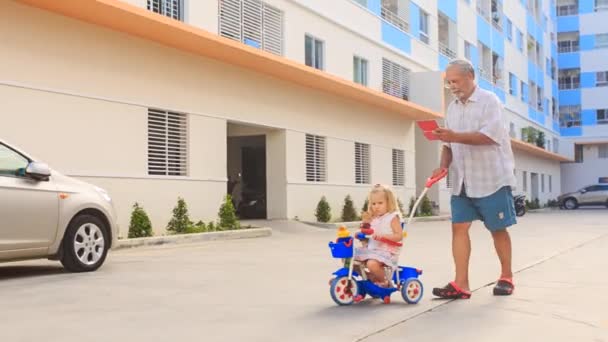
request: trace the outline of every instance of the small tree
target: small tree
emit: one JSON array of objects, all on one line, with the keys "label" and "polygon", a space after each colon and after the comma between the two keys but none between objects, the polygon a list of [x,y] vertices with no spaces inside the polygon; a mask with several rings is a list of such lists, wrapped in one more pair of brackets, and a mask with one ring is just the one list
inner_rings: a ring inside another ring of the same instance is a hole
[{"label": "small tree", "polygon": [[346,195],[344,202],[344,205],[342,210],[342,214],[341,218],[343,222],[349,222],[356,221],[358,218],[357,212],[354,206],[354,204],[350,195]]},{"label": "small tree", "polygon": [[207,231],[215,231],[217,230],[216,227],[215,223],[213,221],[211,222],[207,225]]},{"label": "small tree", "polygon": [[184,199],[180,197],[176,206],[173,210],[173,216],[169,223],[168,222],[167,230],[174,233],[179,234],[187,233],[193,224],[189,217],[187,205]]},{"label": "small tree", "polygon": [[421,216],[432,216],[433,212],[432,214],[433,207],[432,209],[432,204],[429,198],[425,195],[424,198],[423,198],[420,206],[421,208],[420,210]]},{"label": "small tree", "polygon": [[362,212],[366,212],[368,209],[369,203],[368,203],[369,201],[367,197],[366,198],[364,202],[363,209],[362,207]]},{"label": "small tree", "polygon": [[[411,197],[409,205],[408,214],[408,216],[411,215],[412,211],[416,201],[414,197]],[[414,215],[414,217],[418,216],[419,210],[417,210],[417,211]]]},{"label": "small tree", "polygon": [[536,141],[536,145],[541,148],[544,148],[545,146],[545,136],[544,132],[540,131],[538,131],[538,133]]},{"label": "small tree", "polygon": [[403,206],[403,204],[399,198],[397,199],[398,209],[399,211],[402,216],[406,215],[405,214]]},{"label": "small tree", "polygon": [[315,214],[316,217],[318,222],[329,222],[331,218],[331,210],[330,206],[325,197],[324,195],[318,203]]},{"label": "small tree", "polygon": [[133,238],[148,237],[153,236],[153,232],[151,222],[147,214],[144,209],[140,207],[138,203],[134,203],[133,210],[131,216],[128,235],[128,238]]},{"label": "small tree", "polygon": [[229,230],[232,229],[240,229],[240,223],[237,218],[234,206],[230,195],[226,195],[224,202],[220,208],[218,215],[220,220],[219,225],[220,229],[224,230],[225,229]]}]

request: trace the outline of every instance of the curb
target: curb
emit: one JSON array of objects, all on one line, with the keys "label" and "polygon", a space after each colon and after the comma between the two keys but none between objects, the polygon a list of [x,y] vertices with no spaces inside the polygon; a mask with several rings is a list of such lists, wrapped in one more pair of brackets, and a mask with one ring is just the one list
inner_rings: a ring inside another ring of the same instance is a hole
[{"label": "curb", "polygon": [[116,250],[148,246],[156,246],[168,244],[185,244],[206,241],[231,240],[253,238],[267,237],[272,235],[272,228],[263,227],[261,228],[251,228],[235,230],[191,234],[174,235],[153,237],[141,238],[118,240],[117,244],[111,249]]},{"label": "curb", "polygon": [[[303,223],[313,226],[321,228],[330,229],[336,229],[341,226],[345,226],[346,228],[353,229],[358,229],[360,225],[361,221],[347,222],[340,222],[324,223],[318,222],[300,221]],[[451,220],[451,215],[442,215],[440,216],[414,217],[412,220],[412,223],[423,222],[428,222],[447,221]]]}]

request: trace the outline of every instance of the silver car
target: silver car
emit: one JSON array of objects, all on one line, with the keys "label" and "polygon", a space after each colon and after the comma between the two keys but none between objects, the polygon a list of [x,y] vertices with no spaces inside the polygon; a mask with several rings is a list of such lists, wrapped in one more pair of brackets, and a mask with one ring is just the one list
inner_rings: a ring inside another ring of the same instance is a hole
[{"label": "silver car", "polygon": [[15,148],[0,140],[0,262],[44,258],[60,261],[67,270],[74,272],[94,271],[104,263],[109,249],[115,244],[118,230],[115,213],[111,199],[106,191],[98,187],[63,175]]},{"label": "silver car", "polygon": [[569,210],[575,209],[581,206],[599,205],[608,207],[608,184],[596,184],[582,188],[578,191],[564,194],[558,197],[558,200],[560,208],[571,209]]}]

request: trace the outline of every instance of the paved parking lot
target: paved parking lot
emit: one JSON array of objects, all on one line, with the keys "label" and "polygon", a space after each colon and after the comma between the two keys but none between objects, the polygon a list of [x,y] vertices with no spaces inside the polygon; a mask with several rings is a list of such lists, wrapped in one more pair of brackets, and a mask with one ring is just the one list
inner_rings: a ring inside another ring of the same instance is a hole
[{"label": "paved parking lot", "polygon": [[424,269],[422,279],[428,293],[418,305],[406,305],[396,293],[390,306],[371,300],[349,307],[337,307],[330,299],[327,282],[339,262],[330,258],[327,242],[334,239],[336,232],[292,222],[272,221],[274,232],[271,238],[211,242],[189,245],[120,250],[111,254],[106,265],[97,272],[88,274],[67,274],[57,264],[47,261],[35,261],[0,265],[0,334],[3,341],[238,341],[382,341],[401,341],[405,338],[414,341],[495,341],[499,340],[608,341],[608,277],[605,270],[608,245],[608,209],[566,211],[525,215],[512,231],[517,288],[515,295],[509,298],[494,298],[488,285],[498,277],[498,265],[489,234],[477,223],[472,230],[473,249],[470,281],[476,290],[471,301],[448,302],[433,300],[429,290],[434,286],[445,284],[452,276],[449,222],[416,223],[411,226],[400,263]]}]

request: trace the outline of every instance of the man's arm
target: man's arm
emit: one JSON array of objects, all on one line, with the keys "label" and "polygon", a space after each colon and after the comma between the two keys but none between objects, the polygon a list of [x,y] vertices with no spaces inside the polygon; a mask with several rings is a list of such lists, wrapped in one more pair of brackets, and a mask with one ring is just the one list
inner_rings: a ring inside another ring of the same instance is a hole
[{"label": "man's arm", "polygon": [[452,160],[452,153],[451,148],[446,145],[443,145],[441,156],[440,168],[444,169],[448,169],[450,167]]},{"label": "man's arm", "polygon": [[453,143],[457,143],[469,145],[495,145],[496,142],[484,134],[479,132],[463,133],[457,133],[448,129],[440,128],[433,132],[438,136],[440,140],[447,142]]}]

